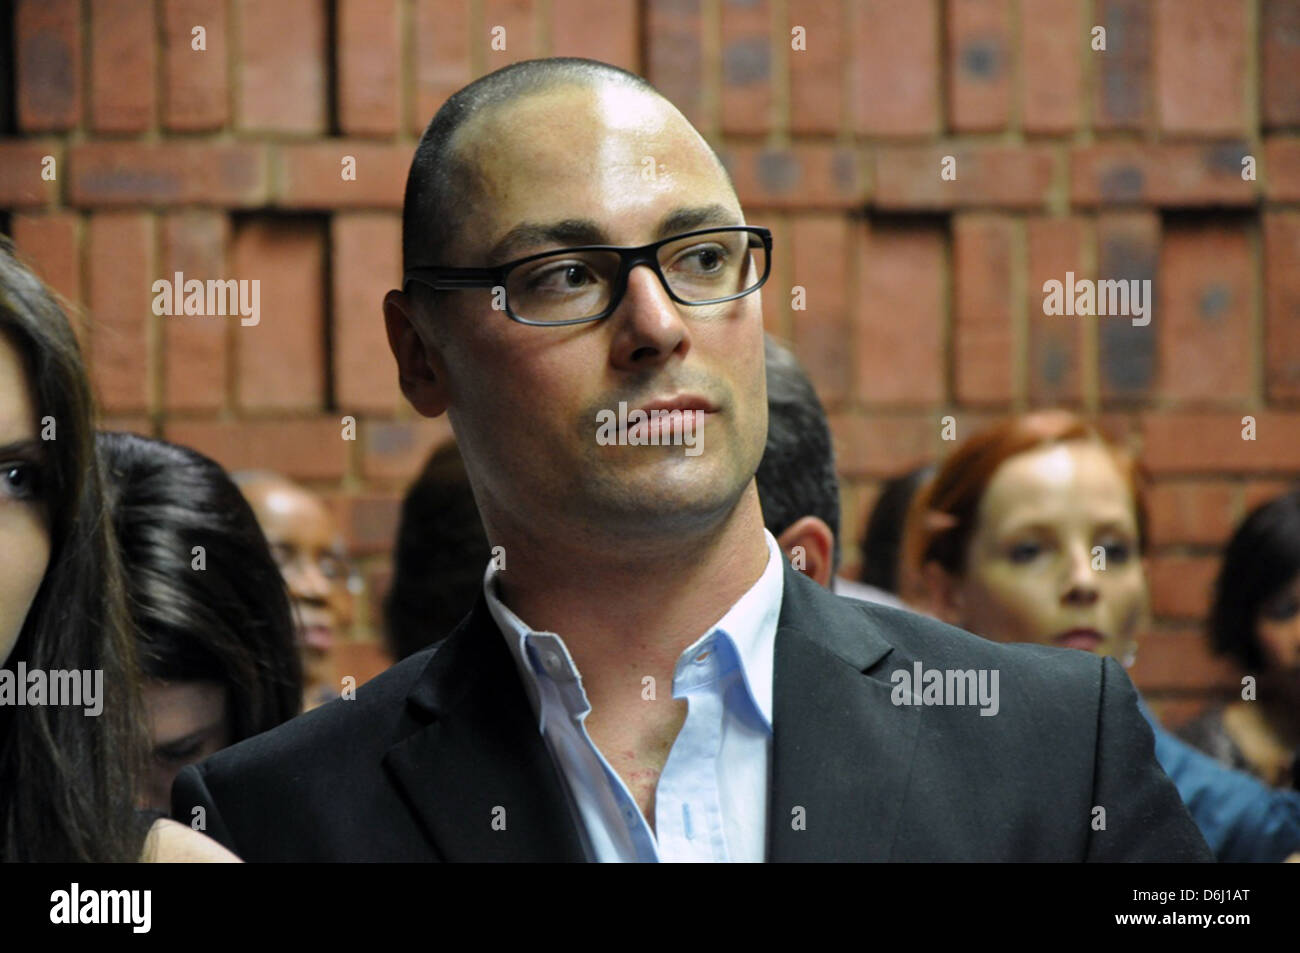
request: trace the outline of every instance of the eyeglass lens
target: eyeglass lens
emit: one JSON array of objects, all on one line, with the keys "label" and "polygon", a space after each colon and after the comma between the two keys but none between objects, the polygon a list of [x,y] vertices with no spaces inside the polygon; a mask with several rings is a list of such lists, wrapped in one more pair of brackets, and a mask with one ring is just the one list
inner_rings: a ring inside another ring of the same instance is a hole
[{"label": "eyeglass lens", "polygon": [[[618,253],[605,251],[561,251],[514,268],[507,277],[506,298],[511,311],[518,317],[537,322],[556,322],[592,317],[606,311],[616,284],[621,261]],[[707,302],[752,290],[761,280],[766,270],[765,249],[759,237],[749,232],[721,231],[690,236],[659,247],[657,256],[660,268],[672,292],[686,302]]]}]

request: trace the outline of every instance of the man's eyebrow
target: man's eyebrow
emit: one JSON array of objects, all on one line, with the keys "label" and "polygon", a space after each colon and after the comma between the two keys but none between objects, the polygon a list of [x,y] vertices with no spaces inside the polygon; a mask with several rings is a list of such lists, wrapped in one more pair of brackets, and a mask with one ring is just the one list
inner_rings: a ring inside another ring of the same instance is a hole
[{"label": "man's eyebrow", "polygon": [[[553,247],[610,244],[609,236],[596,222],[586,219],[567,219],[551,223],[523,222],[509,230],[488,252],[487,259],[490,265],[501,264],[526,254],[531,250],[543,251]],[[712,225],[727,226],[740,224],[736,212],[723,205],[717,203],[705,206],[679,208],[671,212],[662,219],[657,230],[657,237],[664,238],[674,234]]]}]

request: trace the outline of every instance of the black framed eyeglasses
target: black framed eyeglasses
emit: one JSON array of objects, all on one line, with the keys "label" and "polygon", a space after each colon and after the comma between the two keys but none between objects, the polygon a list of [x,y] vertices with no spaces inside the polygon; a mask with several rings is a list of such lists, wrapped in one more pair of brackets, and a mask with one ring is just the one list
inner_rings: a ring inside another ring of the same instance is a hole
[{"label": "black framed eyeglasses", "polygon": [[598,321],[610,316],[622,301],[631,269],[642,264],[652,269],[673,301],[688,306],[716,305],[746,296],[761,287],[770,275],[772,236],[769,229],[753,226],[698,229],[637,247],[591,245],[541,252],[491,268],[412,267],[405,272],[404,288],[415,282],[440,291],[474,288],[503,289],[500,307],[512,319],[522,324],[559,326]]}]

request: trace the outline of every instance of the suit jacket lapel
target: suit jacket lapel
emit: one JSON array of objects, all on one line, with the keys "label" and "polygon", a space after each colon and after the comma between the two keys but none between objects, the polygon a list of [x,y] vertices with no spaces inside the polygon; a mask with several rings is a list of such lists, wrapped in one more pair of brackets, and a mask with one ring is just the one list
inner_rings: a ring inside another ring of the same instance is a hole
[{"label": "suit jacket lapel", "polygon": [[586,859],[578,830],[568,804],[568,795],[541,736],[512,658],[481,596],[470,617],[447,638],[408,697],[408,710],[420,727],[388,751],[384,762],[441,857],[447,861],[580,861]]},{"label": "suit jacket lapel", "polygon": [[893,650],[867,615],[807,579],[787,565],[774,662],[772,776],[768,809],[768,860],[773,862],[826,860],[887,861],[902,810],[912,756],[919,730],[919,708],[892,705],[887,657]]}]

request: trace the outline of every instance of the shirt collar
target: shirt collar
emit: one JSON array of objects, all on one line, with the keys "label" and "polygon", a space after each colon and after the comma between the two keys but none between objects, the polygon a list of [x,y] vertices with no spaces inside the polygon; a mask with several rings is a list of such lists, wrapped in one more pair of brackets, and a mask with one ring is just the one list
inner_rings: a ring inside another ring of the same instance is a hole
[{"label": "shirt collar", "polygon": [[[774,647],[784,588],[783,568],[784,558],[777,542],[770,532],[763,529],[769,557],[762,575],[719,621],[682,653],[678,665],[698,651],[701,645],[717,633],[729,639],[741,664],[741,672],[752,701],[770,730],[772,722]],[[559,634],[533,630],[498,598],[496,579],[499,570],[490,562],[484,576],[483,589],[489,611],[505,639],[524,685],[534,712],[540,716],[539,674],[529,657],[528,644],[537,636],[558,652],[557,665],[565,673],[576,673],[576,668]]]}]

